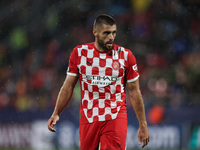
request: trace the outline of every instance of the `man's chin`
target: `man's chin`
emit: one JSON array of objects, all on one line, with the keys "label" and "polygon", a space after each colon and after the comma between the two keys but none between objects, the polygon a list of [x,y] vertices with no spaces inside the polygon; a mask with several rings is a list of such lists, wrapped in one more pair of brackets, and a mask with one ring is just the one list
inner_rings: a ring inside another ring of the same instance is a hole
[{"label": "man's chin", "polygon": [[113,44],[107,44],[106,47],[107,50],[111,50],[113,48]]}]

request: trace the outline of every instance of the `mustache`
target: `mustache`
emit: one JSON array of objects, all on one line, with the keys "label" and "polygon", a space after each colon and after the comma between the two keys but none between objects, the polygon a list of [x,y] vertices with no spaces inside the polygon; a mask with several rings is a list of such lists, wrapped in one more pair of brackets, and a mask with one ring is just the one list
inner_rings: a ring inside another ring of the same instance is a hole
[{"label": "mustache", "polygon": [[115,42],[113,41],[110,41],[106,42],[106,44],[113,44]]}]

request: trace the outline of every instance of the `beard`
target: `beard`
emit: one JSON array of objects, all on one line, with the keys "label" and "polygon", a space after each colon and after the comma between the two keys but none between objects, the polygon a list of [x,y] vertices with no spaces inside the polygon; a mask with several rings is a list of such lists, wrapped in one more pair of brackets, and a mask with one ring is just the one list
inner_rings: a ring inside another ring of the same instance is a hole
[{"label": "beard", "polygon": [[99,46],[103,49],[107,51],[109,50],[113,50],[112,49],[113,46],[108,46],[105,44],[113,44],[113,41],[103,42],[105,41],[101,40],[99,36],[97,36],[97,41]]}]

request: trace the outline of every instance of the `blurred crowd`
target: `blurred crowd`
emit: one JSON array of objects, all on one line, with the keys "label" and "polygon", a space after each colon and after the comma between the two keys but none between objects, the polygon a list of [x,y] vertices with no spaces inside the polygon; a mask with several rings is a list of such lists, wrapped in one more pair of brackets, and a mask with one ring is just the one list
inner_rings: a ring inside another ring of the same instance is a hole
[{"label": "blurred crowd", "polygon": [[[111,15],[117,20],[118,30],[116,44],[123,46],[131,50],[136,57],[139,68],[140,75],[140,87],[144,98],[145,106],[160,105],[164,107],[171,107],[175,109],[184,106],[200,106],[200,3],[198,0],[111,0],[92,1],[94,0],[62,0],[58,1],[50,0],[42,0],[38,1],[26,0],[19,1],[11,0],[1,0],[0,3],[0,110],[9,109],[20,111],[29,111],[46,110],[54,107],[59,90],[65,78],[69,59],[70,53],[75,46],[86,43],[93,42],[94,38],[92,34],[93,21],[99,14],[106,13]],[[80,87],[77,83],[71,103],[74,107],[79,107],[80,95]],[[127,100],[127,104],[131,103]]]}]

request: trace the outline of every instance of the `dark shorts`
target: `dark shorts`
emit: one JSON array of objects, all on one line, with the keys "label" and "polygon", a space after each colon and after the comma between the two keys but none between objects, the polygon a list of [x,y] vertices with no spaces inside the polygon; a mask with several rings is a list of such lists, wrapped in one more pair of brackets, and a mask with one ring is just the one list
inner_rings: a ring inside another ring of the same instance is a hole
[{"label": "dark shorts", "polygon": [[127,120],[125,119],[116,119],[112,120],[105,121],[99,122],[97,122],[85,124],[81,124],[79,128],[80,136],[80,149],[83,150],[98,150],[100,145],[100,150],[125,150],[126,145],[127,125]]}]

